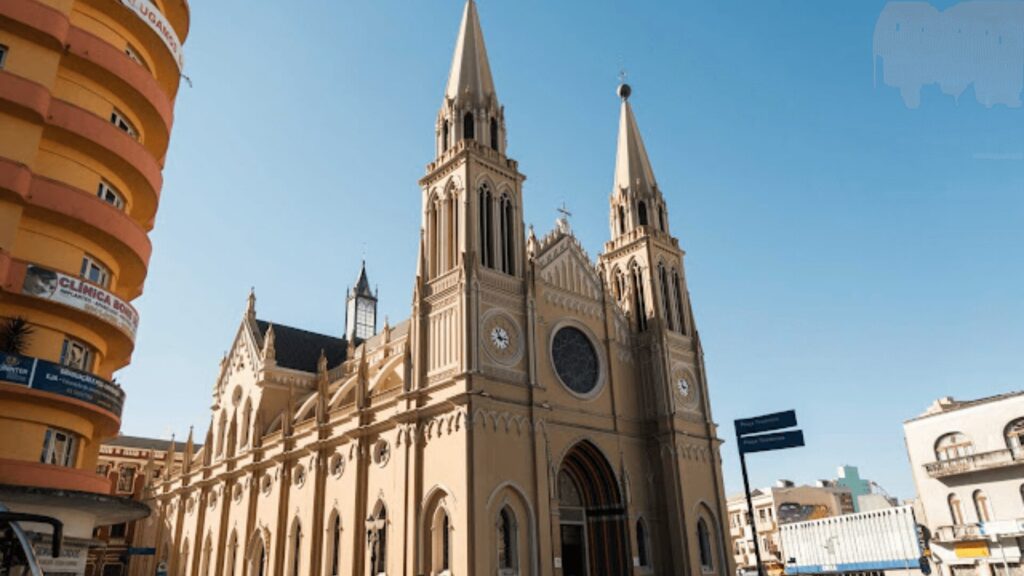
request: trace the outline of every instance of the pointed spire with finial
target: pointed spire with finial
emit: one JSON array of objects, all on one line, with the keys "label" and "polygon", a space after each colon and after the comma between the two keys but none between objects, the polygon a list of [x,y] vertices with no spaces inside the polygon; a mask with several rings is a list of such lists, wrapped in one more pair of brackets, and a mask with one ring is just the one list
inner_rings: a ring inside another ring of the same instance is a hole
[{"label": "pointed spire with finial", "polygon": [[185,448],[184,457],[184,473],[189,474],[192,470],[192,461],[194,454],[194,442],[193,438],[194,430],[192,426],[190,426]]},{"label": "pointed spire with finial", "polygon": [[256,317],[256,299],[255,290],[252,286],[248,295],[245,313],[247,317],[251,320],[255,321]]},{"label": "pointed spire with finial", "polygon": [[650,193],[656,190],[657,186],[652,167],[630,104],[631,88],[629,84],[623,83],[618,86],[618,94],[621,99],[621,106],[615,170],[615,182],[616,190],[629,189],[634,195]]},{"label": "pointed spire with finial", "polygon": [[468,100],[468,103],[483,104],[492,96],[497,97],[492,77],[476,5],[473,0],[467,0],[464,10],[445,93],[446,97],[451,100]]},{"label": "pointed spire with finial", "polygon": [[171,475],[173,471],[176,447],[175,438],[174,434],[172,433],[169,447],[165,454],[165,462],[164,466],[165,472],[165,478]]},{"label": "pointed spire with finial", "polygon": [[[202,464],[207,467],[212,465],[213,461],[214,437],[213,438],[214,423],[214,419],[211,415],[210,423],[204,440],[204,444],[201,449],[202,455]],[[221,438],[221,444],[225,441]]]},{"label": "pointed spire with finial", "polygon": [[274,326],[270,323],[264,336],[264,340],[262,352],[264,364],[271,366],[276,365],[276,352]]}]

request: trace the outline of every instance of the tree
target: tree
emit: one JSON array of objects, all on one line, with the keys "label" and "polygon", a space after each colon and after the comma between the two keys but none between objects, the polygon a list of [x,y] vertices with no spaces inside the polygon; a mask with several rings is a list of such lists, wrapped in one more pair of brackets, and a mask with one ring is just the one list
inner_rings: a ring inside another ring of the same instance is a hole
[{"label": "tree", "polygon": [[19,316],[6,319],[0,326],[0,351],[10,354],[23,355],[28,348],[30,341],[35,329],[24,317]]}]

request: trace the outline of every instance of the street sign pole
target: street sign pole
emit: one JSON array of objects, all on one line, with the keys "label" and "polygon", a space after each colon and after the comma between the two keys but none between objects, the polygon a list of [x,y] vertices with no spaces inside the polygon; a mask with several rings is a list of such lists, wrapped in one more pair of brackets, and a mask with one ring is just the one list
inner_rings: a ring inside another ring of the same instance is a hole
[{"label": "street sign pole", "polygon": [[755,559],[758,576],[764,576],[762,564],[760,548],[756,526],[751,491],[750,491],[747,468],[745,458],[745,452],[740,449],[740,460],[746,498],[748,509],[748,523],[750,527],[754,545]]}]

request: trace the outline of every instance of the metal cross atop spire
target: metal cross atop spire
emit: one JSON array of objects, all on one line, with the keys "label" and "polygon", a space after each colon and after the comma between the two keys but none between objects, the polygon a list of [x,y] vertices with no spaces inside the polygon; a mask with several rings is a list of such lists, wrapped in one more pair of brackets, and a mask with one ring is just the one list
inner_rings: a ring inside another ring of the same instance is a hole
[{"label": "metal cross atop spire", "polygon": [[568,209],[565,202],[563,201],[560,207],[556,208],[556,211],[560,213],[563,218],[567,219],[573,215]]}]

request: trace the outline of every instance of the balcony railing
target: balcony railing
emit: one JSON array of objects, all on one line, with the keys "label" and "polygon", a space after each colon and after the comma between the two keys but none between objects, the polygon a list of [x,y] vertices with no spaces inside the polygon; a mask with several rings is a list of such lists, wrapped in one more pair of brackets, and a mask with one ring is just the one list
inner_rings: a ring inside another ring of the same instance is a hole
[{"label": "balcony railing", "polygon": [[115,384],[91,374],[41,359],[5,353],[0,353],[0,383],[12,384],[84,402],[105,410],[120,418],[125,397],[124,391]]},{"label": "balcony railing", "polygon": [[940,478],[969,473],[977,471],[1016,465],[1024,463],[1024,451],[1020,450],[1001,449],[993,451],[969,455],[925,464],[925,470],[933,478]]},{"label": "balcony railing", "polygon": [[939,527],[932,533],[932,539],[941,542],[951,542],[969,540],[979,540],[985,538],[980,524],[961,524],[959,525],[948,525]]}]

